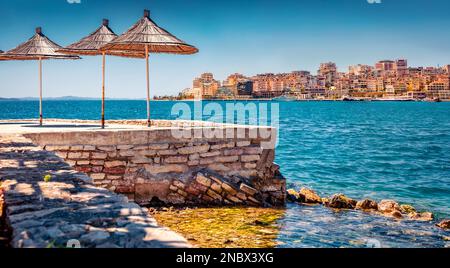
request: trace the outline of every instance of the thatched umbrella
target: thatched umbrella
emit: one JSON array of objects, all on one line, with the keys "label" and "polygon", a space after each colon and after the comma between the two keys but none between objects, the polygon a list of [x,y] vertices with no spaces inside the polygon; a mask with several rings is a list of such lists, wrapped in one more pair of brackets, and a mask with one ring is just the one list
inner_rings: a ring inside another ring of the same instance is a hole
[{"label": "thatched umbrella", "polygon": [[4,54],[6,54],[7,60],[39,60],[39,89],[40,101],[39,100],[40,109],[39,107],[40,117],[39,121],[41,126],[43,122],[42,103],[42,60],[55,59],[81,59],[75,55],[66,55],[55,51],[60,50],[62,47],[52,41],[42,33],[41,27],[36,28],[36,34],[32,38],[13,49]]},{"label": "thatched umbrella", "polygon": [[147,96],[147,123],[149,127],[151,125],[150,116],[150,94],[149,71],[149,53],[160,53],[183,54],[193,54],[198,52],[197,48],[184,42],[157,25],[155,22],[150,19],[150,11],[146,10],[145,9],[143,18],[142,18],[126,32],[102,48],[102,50],[109,51],[125,51],[145,53],[146,59]]},{"label": "thatched umbrella", "polygon": [[6,53],[3,52],[5,51],[0,50],[0,61],[5,60],[9,59],[8,58],[6,54]]},{"label": "thatched umbrella", "polygon": [[67,54],[93,56],[102,55],[102,116],[101,120],[102,128],[106,127],[105,126],[105,71],[106,55],[107,55],[136,58],[145,58],[144,52],[111,51],[101,51],[100,48],[117,38],[117,36],[109,27],[109,20],[104,19],[102,25],[92,33],[86,37],[75,43],[68,46],[63,49],[58,51],[59,52]]}]

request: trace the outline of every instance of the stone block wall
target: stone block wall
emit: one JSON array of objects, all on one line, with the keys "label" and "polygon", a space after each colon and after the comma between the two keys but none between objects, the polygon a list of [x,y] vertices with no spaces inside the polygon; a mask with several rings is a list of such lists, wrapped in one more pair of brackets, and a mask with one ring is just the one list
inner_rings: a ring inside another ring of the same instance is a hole
[{"label": "stone block wall", "polygon": [[262,143],[263,139],[255,138],[225,139],[208,138],[176,139],[170,134],[170,130],[156,129],[157,130],[126,131],[73,132],[65,133],[46,133],[30,134],[29,136],[46,150],[54,152],[77,170],[88,174],[93,180],[94,184],[125,195],[140,204],[160,203],[177,205],[190,204],[196,205],[227,204],[258,205],[282,205],[285,201],[285,180],[279,172],[278,167],[274,162],[274,149],[263,148]]}]

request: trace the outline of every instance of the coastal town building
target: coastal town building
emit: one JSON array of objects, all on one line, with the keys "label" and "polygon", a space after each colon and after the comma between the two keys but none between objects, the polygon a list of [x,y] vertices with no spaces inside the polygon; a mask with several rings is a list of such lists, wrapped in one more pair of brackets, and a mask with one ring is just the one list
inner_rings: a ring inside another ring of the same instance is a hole
[{"label": "coastal town building", "polygon": [[211,98],[215,96],[220,86],[220,82],[214,79],[213,74],[211,73],[205,73],[200,76],[200,77],[195,79],[193,82],[193,90],[194,92],[199,91],[202,97],[206,99]]},{"label": "coastal town building", "polygon": [[300,100],[317,99],[343,99],[349,97],[361,98],[418,99],[450,99],[450,65],[445,65],[441,67],[410,67],[406,59],[398,59],[394,60],[384,60],[377,62],[372,66],[361,64],[349,66],[347,72],[339,72],[336,63],[330,62],[320,64],[316,76],[308,71],[293,71],[289,73],[266,73],[249,76],[238,73],[231,74],[222,82],[215,79],[212,73],[204,73],[198,78],[194,79],[192,88],[183,90],[179,97],[186,99],[238,99],[261,98],[274,98],[285,96]]}]

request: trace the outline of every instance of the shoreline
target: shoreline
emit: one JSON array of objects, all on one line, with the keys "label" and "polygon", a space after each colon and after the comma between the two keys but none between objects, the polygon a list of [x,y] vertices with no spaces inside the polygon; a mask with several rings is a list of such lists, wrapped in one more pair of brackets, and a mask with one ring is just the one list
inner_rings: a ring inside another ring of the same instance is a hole
[{"label": "shoreline", "polygon": [[[257,98],[241,99],[237,98],[235,99],[204,99],[200,100],[186,99],[152,99],[151,102],[178,102],[176,101],[185,102],[194,102],[217,101],[241,101],[245,102],[252,101],[260,101],[283,102],[422,102],[429,103],[450,102],[450,99],[441,99],[440,101],[426,100],[397,100],[385,99],[387,100],[379,99],[355,100],[329,99],[316,99],[294,100],[277,100],[274,98]],[[94,102],[101,101],[101,99],[93,99],[88,98],[84,99],[44,99],[43,102],[53,102],[76,101],[92,101]],[[3,102],[36,102],[40,100],[36,99],[29,99],[12,98],[8,99],[0,99],[0,103]],[[106,101],[145,101],[145,99],[106,99]]]}]

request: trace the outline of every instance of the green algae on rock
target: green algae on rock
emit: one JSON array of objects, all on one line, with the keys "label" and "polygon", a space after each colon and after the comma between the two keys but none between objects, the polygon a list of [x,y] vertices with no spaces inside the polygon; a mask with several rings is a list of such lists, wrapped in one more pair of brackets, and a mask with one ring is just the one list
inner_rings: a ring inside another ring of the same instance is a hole
[{"label": "green algae on rock", "polygon": [[170,209],[158,210],[150,209],[150,211],[159,223],[185,236],[188,241],[195,246],[203,248],[272,248],[278,245],[276,239],[280,228],[276,224],[278,219],[283,217],[285,210],[272,208],[246,208],[242,207],[216,208],[204,208]]}]

